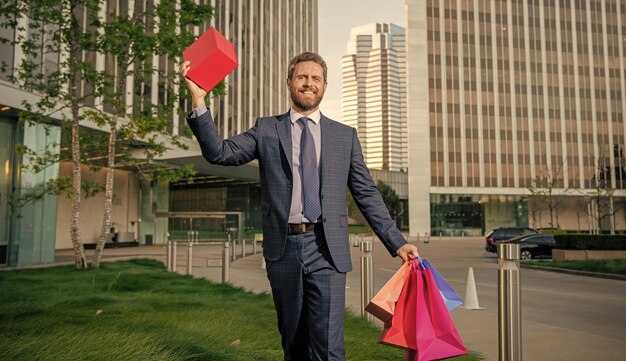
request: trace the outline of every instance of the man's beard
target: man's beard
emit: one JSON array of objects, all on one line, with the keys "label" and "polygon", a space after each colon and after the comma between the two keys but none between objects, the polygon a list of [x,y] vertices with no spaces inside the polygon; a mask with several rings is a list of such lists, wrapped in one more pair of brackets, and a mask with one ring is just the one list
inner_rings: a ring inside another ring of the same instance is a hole
[{"label": "man's beard", "polygon": [[317,97],[310,102],[305,103],[298,98],[298,94],[297,90],[292,90],[290,91],[291,95],[291,98],[296,107],[304,111],[307,111],[312,110],[317,108],[321,102],[323,97],[323,93],[321,96]]}]

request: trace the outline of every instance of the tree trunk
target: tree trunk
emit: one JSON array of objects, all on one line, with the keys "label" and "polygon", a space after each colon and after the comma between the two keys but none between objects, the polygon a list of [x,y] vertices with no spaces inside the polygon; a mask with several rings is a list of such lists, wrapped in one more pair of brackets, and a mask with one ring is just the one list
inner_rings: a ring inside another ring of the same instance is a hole
[{"label": "tree trunk", "polygon": [[74,252],[76,269],[83,269],[87,267],[87,262],[81,238],[80,227],[81,181],[81,170],[80,147],[79,133],[80,129],[78,109],[78,104],[72,105],[72,165],[73,163],[72,171],[73,185],[72,202],[71,217],[70,234]]},{"label": "tree trunk", "polygon": [[550,221],[550,228],[555,228],[554,223],[554,215],[553,217],[554,211],[554,207],[552,189],[552,183],[550,183],[549,197],[549,201]]},{"label": "tree trunk", "polygon": [[115,148],[117,129],[112,125],[109,135],[108,154],[107,176],[106,174],[105,193],[104,216],[101,232],[97,243],[93,265],[94,268],[99,268],[101,257],[107,237],[108,237],[111,223],[111,213],[113,192],[115,164]]},{"label": "tree trunk", "polygon": [[[107,173],[105,187],[104,216],[101,231],[96,248],[93,266],[95,268],[99,268],[100,262],[104,247],[111,225],[111,213],[113,193],[115,164],[117,129],[117,123],[121,118],[126,118],[125,99],[126,79],[127,75],[126,66],[124,70],[119,72],[117,76],[117,83],[116,87],[118,92],[116,97],[119,97],[115,103],[115,113],[112,118],[110,126],[107,160]],[[117,66],[127,64],[128,55],[123,53],[117,60]]]},{"label": "tree trunk", "polygon": [[[88,266],[81,237],[80,226],[80,212],[82,185],[81,163],[80,142],[80,122],[79,105],[78,101],[79,97],[79,80],[78,75],[74,70],[76,67],[77,54],[80,54],[76,45],[78,41],[79,34],[78,21],[71,21],[71,28],[69,34],[70,38],[68,41],[70,45],[69,53],[68,66],[70,70],[69,91],[72,100],[71,104],[72,124],[72,202],[70,226],[70,234],[74,252],[76,269],[84,269]],[[69,10],[70,17],[73,17],[73,6]]]}]

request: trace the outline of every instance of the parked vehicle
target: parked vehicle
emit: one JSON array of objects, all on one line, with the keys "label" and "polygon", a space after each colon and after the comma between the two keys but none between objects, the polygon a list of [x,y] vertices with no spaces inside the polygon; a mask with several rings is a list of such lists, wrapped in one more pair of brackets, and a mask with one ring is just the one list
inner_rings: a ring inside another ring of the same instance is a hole
[{"label": "parked vehicle", "polygon": [[496,242],[498,242],[511,239],[521,235],[534,234],[539,234],[540,232],[532,228],[524,227],[504,227],[495,229],[489,232],[486,236],[485,250],[493,253],[497,252],[496,246]]},{"label": "parked vehicle", "polygon": [[520,244],[520,260],[530,260],[536,258],[552,258],[552,251],[556,246],[556,242],[553,235],[545,234],[534,234],[521,236],[509,240],[498,242],[501,243]]}]

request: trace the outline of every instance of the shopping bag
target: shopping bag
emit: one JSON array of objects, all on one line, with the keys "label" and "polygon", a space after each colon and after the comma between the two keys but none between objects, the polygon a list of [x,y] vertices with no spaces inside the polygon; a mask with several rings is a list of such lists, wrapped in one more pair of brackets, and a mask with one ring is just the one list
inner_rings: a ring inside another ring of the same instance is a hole
[{"label": "shopping bag", "polygon": [[419,258],[419,260],[424,267],[430,269],[433,277],[435,281],[443,299],[448,310],[450,311],[464,303],[462,299],[430,262],[426,259]]},{"label": "shopping bag", "polygon": [[377,318],[384,322],[390,320],[394,312],[395,306],[410,271],[410,267],[408,262],[405,262],[400,268],[387,282],[372,299],[365,308],[365,310]]},{"label": "shopping bag", "polygon": [[183,60],[191,62],[187,77],[193,81],[204,90],[209,91],[238,66],[238,61],[233,44],[228,41],[223,35],[218,32],[215,28],[211,27],[193,43],[189,47],[183,51]]},{"label": "shopping bag", "polygon": [[406,352],[405,356],[406,361],[424,361],[441,359],[460,355],[468,353],[464,345],[441,296],[436,282],[432,274],[432,270],[426,267],[422,262],[418,261],[418,266],[412,268],[411,276],[415,275],[415,284],[417,293],[415,319],[413,325],[416,330],[416,347]]},{"label": "shopping bag", "polygon": [[417,305],[417,297],[418,297],[416,281],[416,273],[412,271],[410,262],[406,262],[407,269],[409,270],[400,294],[396,303],[392,317],[385,323],[384,328],[379,337],[378,342],[387,345],[399,347],[405,349],[416,349],[416,331],[415,324]]}]

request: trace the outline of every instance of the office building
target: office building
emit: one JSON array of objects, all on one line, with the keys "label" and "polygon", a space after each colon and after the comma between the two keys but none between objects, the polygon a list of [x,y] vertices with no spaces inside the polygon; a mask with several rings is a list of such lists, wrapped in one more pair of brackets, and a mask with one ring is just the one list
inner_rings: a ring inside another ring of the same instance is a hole
[{"label": "office building", "polygon": [[[287,111],[290,101],[285,83],[288,61],[301,51],[317,51],[317,0],[280,1],[276,0],[245,1],[241,0],[202,0],[216,8],[214,18],[193,30],[199,35],[212,25],[234,44],[240,66],[225,79],[227,95],[213,98],[209,104],[221,133],[228,137],[251,128],[257,116],[277,114]],[[24,109],[23,101],[33,104],[40,98],[35,94],[25,92],[7,80],[11,70],[24,56],[21,50],[9,44],[0,44],[0,58],[10,72],[0,75],[0,159],[4,172],[0,172],[0,265],[18,265],[53,262],[55,249],[71,247],[69,232],[69,200],[64,196],[47,196],[20,209],[21,217],[11,212],[9,201],[25,191],[50,179],[71,174],[71,166],[67,163],[56,164],[37,174],[20,172],[20,165],[26,161],[24,155],[15,151],[17,145],[24,144],[34,149],[48,148],[58,153],[62,130],[57,126],[46,132],[41,126],[18,123],[18,112]],[[184,117],[176,112],[172,116],[172,133],[183,136],[183,141],[189,146],[189,150],[171,150],[159,160],[171,165],[194,164],[199,175],[193,185],[180,184],[172,185],[144,181],[134,169],[116,169],[112,211],[113,227],[120,232],[129,233],[141,243],[161,243],[166,240],[171,221],[158,215],[173,210],[172,205],[176,205],[175,211],[217,211],[236,210],[244,213],[247,221],[254,222],[261,217],[256,203],[260,203],[258,168],[256,164],[226,169],[209,165],[202,158],[199,148],[193,139],[186,139]],[[176,73],[177,66],[170,58],[155,55],[153,60],[162,72],[143,82],[128,81],[135,86],[126,96],[126,102],[138,110],[162,100],[164,95],[159,86],[162,76]],[[81,211],[82,242],[94,244],[101,228],[103,194],[83,200]],[[122,14],[154,6],[158,0],[120,2],[110,0],[103,3],[102,18],[106,18],[105,11]],[[112,56],[85,52],[84,57],[100,70],[116,71]],[[15,29],[0,29],[0,35],[11,40],[32,31],[28,18],[17,19],[20,26]],[[48,53],[43,58],[41,66],[48,72],[59,68],[61,54]],[[92,172],[84,168],[83,179],[104,182],[104,172]],[[209,195],[190,203],[184,201],[198,193]],[[181,109],[190,110],[190,105],[187,99],[180,99]],[[107,112],[107,105],[95,105]],[[103,131],[93,125],[85,124],[97,131]]]},{"label": "office building", "polygon": [[372,169],[399,171],[406,171],[407,166],[406,127],[406,53],[404,29],[394,24],[386,23],[373,23],[352,29],[347,47],[347,52],[342,58],[342,122],[357,129],[361,143],[366,164]]},{"label": "office building", "polygon": [[[410,220],[410,233],[415,236],[430,232],[434,235],[461,235],[480,234],[498,226],[521,225],[599,231],[625,228],[624,204],[626,199],[624,169],[626,82],[624,64],[626,40],[626,3],[620,0],[532,1],[513,0],[497,1],[406,0],[406,17],[408,73],[408,125]],[[550,196],[558,200],[556,208],[545,204]]]}]

